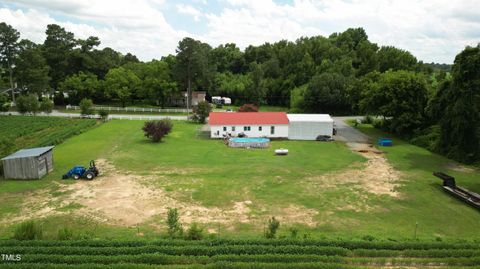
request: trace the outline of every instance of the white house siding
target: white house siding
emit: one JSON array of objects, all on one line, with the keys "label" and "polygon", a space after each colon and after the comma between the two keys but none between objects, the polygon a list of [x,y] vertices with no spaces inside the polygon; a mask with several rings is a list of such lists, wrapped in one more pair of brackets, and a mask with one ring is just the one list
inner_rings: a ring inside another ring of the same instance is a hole
[{"label": "white house siding", "polygon": [[[289,126],[285,124],[274,124],[270,125],[225,125],[224,126],[218,125],[210,125],[211,138],[222,138],[224,134],[231,134],[232,136],[236,136],[240,133],[244,133],[249,137],[259,137],[282,138],[288,138]],[[244,126],[250,126],[250,131],[244,131]],[[275,130],[274,134],[271,134],[271,126],[275,126]],[[259,128],[260,126],[263,128],[260,132]],[[224,127],[226,127],[226,131],[224,131]]]}]

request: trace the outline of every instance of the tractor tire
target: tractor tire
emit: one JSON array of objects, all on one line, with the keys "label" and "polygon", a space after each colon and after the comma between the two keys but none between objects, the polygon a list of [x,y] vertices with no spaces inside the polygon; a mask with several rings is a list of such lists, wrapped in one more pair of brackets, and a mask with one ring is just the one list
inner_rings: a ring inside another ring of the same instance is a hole
[{"label": "tractor tire", "polygon": [[80,175],[76,174],[74,174],[73,177],[73,179],[78,180],[80,177]]},{"label": "tractor tire", "polygon": [[92,172],[90,171],[85,174],[85,178],[88,180],[93,180],[93,179],[95,176],[96,175]]}]

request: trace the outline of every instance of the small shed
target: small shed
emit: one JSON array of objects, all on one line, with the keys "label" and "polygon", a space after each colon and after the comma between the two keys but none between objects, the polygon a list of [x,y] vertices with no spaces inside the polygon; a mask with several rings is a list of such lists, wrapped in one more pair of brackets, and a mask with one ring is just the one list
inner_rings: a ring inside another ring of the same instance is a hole
[{"label": "small shed", "polygon": [[10,179],[39,179],[49,172],[53,171],[53,146],[47,146],[49,147],[44,147],[25,149],[20,150],[8,156],[1,159],[2,163],[3,163],[4,177]]},{"label": "small shed", "polygon": [[330,115],[326,114],[287,114],[289,121],[289,129],[288,138],[291,140],[315,140],[319,135],[326,136],[333,136],[333,126],[334,122]]}]

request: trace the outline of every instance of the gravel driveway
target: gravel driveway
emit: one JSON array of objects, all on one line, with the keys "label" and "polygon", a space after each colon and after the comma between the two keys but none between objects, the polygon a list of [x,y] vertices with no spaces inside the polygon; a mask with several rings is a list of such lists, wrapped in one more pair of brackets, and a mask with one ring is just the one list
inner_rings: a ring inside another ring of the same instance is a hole
[{"label": "gravel driveway", "polygon": [[351,120],[362,119],[362,116],[347,116],[343,117],[331,117],[334,119],[337,131],[337,133],[334,138],[339,141],[359,143],[370,143],[370,138],[366,135],[354,128],[347,124],[346,120]]}]

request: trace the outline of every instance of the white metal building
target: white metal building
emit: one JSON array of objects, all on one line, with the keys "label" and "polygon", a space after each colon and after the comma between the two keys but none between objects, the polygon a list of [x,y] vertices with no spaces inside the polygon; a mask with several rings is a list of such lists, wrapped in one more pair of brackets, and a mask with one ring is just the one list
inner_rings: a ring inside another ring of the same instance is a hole
[{"label": "white metal building", "polygon": [[333,136],[334,120],[327,114],[288,114],[289,124],[288,138],[292,140],[315,140],[318,135],[324,135]]}]

